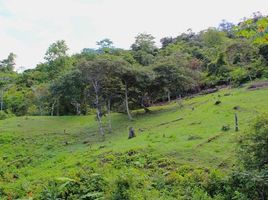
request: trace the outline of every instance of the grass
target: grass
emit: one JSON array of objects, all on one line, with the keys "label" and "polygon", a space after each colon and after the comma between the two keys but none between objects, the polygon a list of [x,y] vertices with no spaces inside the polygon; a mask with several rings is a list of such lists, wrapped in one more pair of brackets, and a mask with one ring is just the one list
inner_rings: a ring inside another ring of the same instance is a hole
[{"label": "grass", "polygon": [[[199,167],[214,168],[228,171],[235,163],[235,147],[237,132],[234,131],[234,114],[238,113],[239,127],[239,133],[244,133],[252,119],[259,114],[268,112],[268,89],[263,89],[250,91],[245,88],[237,89],[223,89],[216,93],[184,99],[180,102],[176,101],[166,105],[152,107],[150,114],[144,114],[142,109],[133,112],[135,121],[128,121],[126,115],[114,113],[112,117],[114,133],[104,135],[106,140],[102,141],[97,132],[97,126],[94,116],[65,116],[61,117],[35,116],[16,117],[0,121],[0,188],[7,192],[14,193],[23,191],[25,195],[31,191],[36,192],[40,191],[44,183],[57,177],[67,177],[73,174],[83,166],[92,166],[97,168],[99,172],[104,174],[110,179],[114,179],[114,173],[110,172],[103,159],[114,159],[114,153],[124,153],[133,149],[142,151],[159,159],[170,158],[182,165],[186,164]],[[128,141],[128,130],[130,126],[134,127],[137,136]],[[230,131],[221,130],[223,125],[230,125]],[[215,101],[221,101],[220,105],[215,105]],[[239,106],[238,111],[233,108]]]}]

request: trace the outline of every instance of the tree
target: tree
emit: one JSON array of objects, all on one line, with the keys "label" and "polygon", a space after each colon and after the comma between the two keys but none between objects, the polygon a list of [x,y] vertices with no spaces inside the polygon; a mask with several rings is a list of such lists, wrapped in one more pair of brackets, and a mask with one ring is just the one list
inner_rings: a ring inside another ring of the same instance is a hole
[{"label": "tree", "polygon": [[106,38],[102,40],[97,42],[98,43],[96,43],[99,47],[97,51],[97,52],[101,54],[104,53],[112,53],[113,49],[114,51],[113,43],[110,39]]},{"label": "tree", "polygon": [[113,46],[113,43],[110,39],[106,38],[102,40],[95,43],[99,46],[99,49],[110,48],[114,47]]},{"label": "tree", "polygon": [[51,108],[51,115],[53,115],[54,111],[55,105],[57,105],[57,114],[60,106],[64,108],[64,114],[68,114],[69,112],[73,114],[80,115],[81,113],[85,114],[86,112],[85,107],[86,109],[86,101],[87,103],[86,96],[86,85],[83,79],[82,80],[82,75],[80,71],[78,69],[74,69],[76,70],[69,71],[64,74],[61,76],[50,85],[50,89],[53,99],[52,97]]},{"label": "tree", "polygon": [[160,40],[160,41],[162,45],[162,48],[164,48],[168,46],[170,44],[172,44],[176,42],[176,39],[171,37],[165,37]]},{"label": "tree", "polygon": [[259,51],[260,54],[262,55],[266,62],[267,65],[268,63],[268,44],[264,44],[266,45],[261,45]]},{"label": "tree", "polygon": [[10,53],[7,58],[8,59],[3,59],[5,60],[0,61],[0,71],[5,71],[9,72],[14,71],[15,65],[16,65],[15,60],[17,56],[13,53]]},{"label": "tree", "polygon": [[117,60],[116,63],[115,73],[117,77],[119,77],[123,85],[124,89],[124,102],[126,110],[129,120],[133,120],[133,119],[130,112],[129,105],[129,96],[130,88],[134,87],[134,86],[136,82],[136,72],[137,72],[135,68],[125,61],[123,60]]},{"label": "tree", "polygon": [[136,78],[137,82],[135,85],[135,86],[137,89],[137,95],[139,98],[139,105],[146,111],[144,112],[149,112],[149,111],[148,107],[150,106],[151,98],[155,89],[153,86],[153,83],[155,79],[155,72],[150,69],[145,68],[141,68],[136,70]]},{"label": "tree", "polygon": [[54,43],[50,45],[45,54],[45,55],[44,59],[48,61],[49,62],[56,60],[58,58],[67,56],[67,52],[69,49],[64,40],[59,40]]},{"label": "tree", "polygon": [[239,145],[239,154],[238,152],[239,157],[242,162],[244,167],[248,170],[260,170],[264,168],[268,167],[268,156],[267,158],[268,152],[268,117],[267,115],[263,115],[258,117],[257,118],[251,125],[250,129],[241,137]]},{"label": "tree", "polygon": [[264,17],[260,14],[256,13],[254,17],[250,19],[246,19],[242,22],[237,25],[234,29],[236,36],[241,37],[248,39],[254,43],[260,45],[267,44],[268,42],[268,18],[266,17]]},{"label": "tree", "polygon": [[31,88],[34,94],[34,102],[37,106],[39,111],[39,115],[43,116],[45,113],[46,115],[45,111],[47,100],[49,96],[49,91],[47,85],[40,85],[36,86],[32,86]]},{"label": "tree", "polygon": [[154,55],[156,55],[157,49],[157,48],[155,45],[154,37],[150,34],[144,33],[140,33],[142,34],[137,34],[139,35],[135,37],[135,43],[131,45],[131,48],[133,51],[134,58],[142,65],[146,66],[152,63],[154,58]]},{"label": "tree", "polygon": [[110,65],[107,67],[106,72],[107,74],[103,82],[103,86],[102,93],[103,99],[105,103],[106,108],[108,117],[108,127],[110,134],[112,131],[112,126],[111,111],[113,104],[113,103],[120,102],[120,98],[122,91],[122,84],[119,77],[117,76],[114,70],[115,69],[116,69],[117,62],[113,61],[110,61]]},{"label": "tree", "polygon": [[110,60],[99,58],[97,59],[92,61],[88,61],[84,60],[79,64],[79,68],[85,81],[89,84],[90,84],[95,96],[94,105],[96,109],[96,115],[101,136],[104,136],[104,131],[101,118],[102,116],[102,92],[105,80],[109,71],[110,64]]},{"label": "tree", "polygon": [[135,37],[135,41],[134,44],[131,45],[131,49],[134,51],[138,51],[141,50],[146,52],[150,54],[154,54],[157,49],[157,47],[155,45],[154,37],[150,34],[144,33],[140,33]]},{"label": "tree", "polygon": [[268,198],[268,142],[268,115],[261,115],[254,120],[250,127],[250,129],[239,138],[237,155],[242,166],[239,166],[231,175],[230,181],[229,181],[233,191],[235,191],[235,193],[240,192],[248,198],[246,199],[259,199],[264,200]]},{"label": "tree", "polygon": [[213,28],[211,28],[207,30],[202,32],[201,34],[201,38],[204,43],[207,47],[214,47],[214,48],[219,46],[223,44],[226,38],[225,33],[217,30]]},{"label": "tree", "polygon": [[249,42],[242,40],[237,40],[227,47],[226,52],[225,52],[227,60],[230,65],[243,66],[250,64],[256,60],[258,59],[258,49],[254,46],[249,43]]},{"label": "tree", "polygon": [[154,83],[162,90],[162,94],[164,93],[170,103],[172,94],[175,95],[181,95],[183,92],[188,90],[192,85],[193,81],[192,77],[193,77],[190,72],[190,69],[186,67],[188,64],[187,59],[183,56],[185,55],[174,54],[176,55],[169,56],[161,59],[157,61],[158,62],[154,65],[153,70],[155,72],[156,76]]},{"label": "tree", "polygon": [[219,24],[218,29],[218,30],[226,33],[228,37],[234,37],[234,34],[233,29],[235,25],[232,23],[225,20],[221,20],[223,21]]}]

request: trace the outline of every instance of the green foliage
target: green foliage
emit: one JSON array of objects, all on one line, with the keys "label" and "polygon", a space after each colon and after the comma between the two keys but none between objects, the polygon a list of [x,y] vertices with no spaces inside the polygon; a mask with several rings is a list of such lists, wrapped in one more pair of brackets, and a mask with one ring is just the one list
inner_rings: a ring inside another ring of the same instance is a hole
[{"label": "green foliage", "polygon": [[244,134],[240,140],[239,147],[240,147],[240,151],[239,155],[242,162],[246,169],[257,169],[259,170],[265,168],[268,163],[267,157],[268,151],[268,119],[267,115],[263,115],[263,116],[258,117],[249,130]]},{"label": "green foliage", "polygon": [[214,47],[214,48],[219,46],[223,44],[227,38],[226,37],[224,32],[217,31],[216,29],[209,29],[205,31],[201,34],[201,36],[203,41],[206,46],[210,47]]},{"label": "green foliage", "polygon": [[[0,186],[2,194],[2,199],[10,197],[16,199],[39,198],[42,193],[44,200],[48,195],[60,198],[78,199],[85,195],[92,199],[99,197],[110,199],[117,193],[127,196],[131,199],[193,199],[193,196],[214,199],[230,199],[244,196],[249,199],[253,199],[262,193],[254,193],[254,198],[248,198],[248,192],[262,187],[263,183],[259,177],[265,177],[265,171],[242,177],[243,173],[233,178],[228,178],[236,158],[234,154],[235,147],[234,140],[238,133],[234,131],[233,122],[234,112],[238,112],[239,120],[239,129],[243,132],[247,127],[248,121],[252,121],[252,111],[257,112],[268,111],[266,105],[268,100],[267,89],[251,91],[244,88],[223,89],[216,93],[189,98],[185,98],[181,100],[183,107],[179,106],[176,102],[150,108],[150,114],[144,114],[143,110],[133,111],[134,121],[129,121],[124,114],[112,113],[113,125],[113,134],[106,134],[105,141],[101,141],[97,131],[97,123],[94,115],[84,116],[63,116],[59,117],[41,116],[16,117],[0,121],[1,130],[0,141],[1,148],[0,153]],[[126,126],[131,126],[135,128],[136,137],[132,140],[127,139],[128,131]],[[218,134],[223,124],[230,124],[230,130],[219,135]],[[125,180],[120,184],[129,185],[122,191],[116,185],[121,180]],[[222,102],[221,106],[212,106],[218,98]],[[238,105],[242,108],[238,111],[234,111],[233,107]],[[189,140],[189,135],[195,135],[195,139]],[[107,117],[103,117],[103,124],[107,123]],[[243,190],[248,181],[247,191]],[[228,96],[224,94],[232,94]]]},{"label": "green foliage", "polygon": [[268,42],[268,18],[266,17],[260,16],[254,19],[247,19],[238,25],[235,29],[236,34],[239,36],[241,36],[249,39],[253,41],[253,43],[258,44],[267,44]]},{"label": "green foliage", "polygon": [[52,199],[59,200],[64,199],[71,200],[82,199],[93,200],[97,200],[104,199],[104,194],[103,192],[106,186],[106,182],[102,177],[101,175],[92,173],[88,174],[84,172],[82,174],[78,174],[76,178],[77,179],[63,178],[58,178],[56,181],[50,182],[48,184],[41,193],[40,195],[40,199],[43,200]]},{"label": "green foliage", "polygon": [[242,67],[239,67],[237,68],[230,73],[232,83],[235,85],[239,85],[244,83],[250,80],[249,73],[247,69]]},{"label": "green foliage", "polygon": [[[204,88],[215,87],[223,85],[239,86],[260,78],[268,78],[267,60],[267,17],[255,16],[235,26],[227,22],[223,22],[218,29],[211,28],[196,34],[190,30],[174,38],[167,37],[162,39],[162,48],[158,49],[152,35],[144,33],[137,36],[130,50],[116,49],[108,38],[97,43],[99,49],[84,48],[80,54],[67,55],[68,48],[64,40],[57,41],[48,47],[45,57],[46,61],[22,73],[13,72],[15,64],[15,55],[11,53],[8,57],[0,62],[0,82],[2,111],[0,113],[1,124],[0,145],[0,199],[32,198],[49,199],[166,199],[219,199],[267,199],[267,140],[267,116],[260,117],[242,137],[239,147],[240,168],[229,172],[234,163],[234,138],[236,134],[231,126],[221,126],[225,124],[233,124],[234,106],[242,106],[239,110],[239,130],[245,130],[247,122],[252,120],[252,114],[267,111],[267,90],[248,91],[244,88],[240,89],[223,90],[216,94],[180,99],[179,105],[175,103],[159,106],[152,106],[160,102],[194,94]],[[9,119],[13,113],[18,116],[29,115],[87,115],[89,116],[47,117],[24,117]],[[137,137],[127,141],[127,127],[134,127]],[[105,134],[109,128],[111,133],[100,138],[96,132],[100,126]],[[129,122],[124,114],[116,113],[127,111]],[[212,106],[216,102],[222,102],[220,106]],[[98,127],[94,114],[97,110]],[[221,127],[224,132],[218,133]]]},{"label": "green foliage", "polygon": [[268,170],[267,166],[268,137],[268,124],[267,115],[261,115],[255,119],[252,123],[250,129],[239,138],[238,149],[237,154],[241,163],[241,169],[237,169],[232,173],[230,177],[229,184],[234,195],[234,199],[266,199],[268,196],[268,183],[267,178]]},{"label": "green foliage", "polygon": [[4,111],[0,111],[0,120],[4,120],[4,119],[8,118],[8,116]]},{"label": "green foliage", "polygon": [[112,199],[115,200],[128,200],[132,199],[130,197],[129,191],[130,187],[129,179],[124,176],[119,176],[117,180],[115,184],[116,184],[116,188],[112,196]]},{"label": "green foliage", "polygon": [[145,33],[139,33],[135,38],[135,42],[131,47],[133,51],[133,55],[136,60],[142,65],[146,66],[153,63],[154,57],[157,51],[157,46],[156,48],[154,38],[152,35]]},{"label": "green foliage", "polygon": [[64,40],[59,40],[54,43],[50,45],[46,53],[44,58],[48,61],[50,62],[62,57],[64,57],[68,54],[66,54],[68,50],[69,49]]},{"label": "green foliage", "polygon": [[[94,100],[92,84],[84,80],[82,75],[92,73],[93,77],[103,76],[103,82],[98,94],[100,99],[99,107],[106,107],[109,102],[111,112],[127,110],[131,120],[130,109],[142,108],[147,112],[149,107],[152,103],[174,98],[183,95],[191,95],[198,92],[202,89],[222,85],[232,85],[237,86],[256,79],[268,77],[266,43],[257,40],[265,39],[267,30],[267,18],[257,13],[253,18],[245,20],[237,25],[224,21],[220,25],[218,29],[210,28],[195,34],[190,30],[175,37],[166,37],[162,39],[162,48],[156,48],[155,39],[151,34],[141,33],[136,36],[130,50],[119,49],[113,46],[113,42],[107,38],[97,42],[99,49],[84,48],[81,53],[68,56],[68,48],[64,40],[57,41],[50,45],[45,56],[46,62],[38,64],[34,69],[25,70],[21,75],[11,71],[15,64],[15,55],[11,53],[6,60],[1,61],[0,87],[4,90],[4,110],[10,109],[17,115],[55,115],[87,114],[89,110],[96,109]],[[97,66],[100,60],[104,60],[111,67],[104,77],[101,70],[93,72],[83,71],[81,66],[89,62]],[[129,104],[127,109],[125,101]],[[7,71],[7,65],[11,69]]]},{"label": "green foliage", "polygon": [[27,110],[29,106],[30,103],[28,98],[30,94],[29,90],[25,89],[21,89],[14,86],[13,86],[5,93],[4,97],[5,107],[9,109],[15,114],[21,116],[21,115],[25,115],[27,114]]},{"label": "green foliage", "polygon": [[5,59],[1,61],[0,62],[0,71],[5,72],[12,72],[14,70],[15,66],[15,60],[17,56],[13,53],[10,53],[7,58],[8,59]]}]

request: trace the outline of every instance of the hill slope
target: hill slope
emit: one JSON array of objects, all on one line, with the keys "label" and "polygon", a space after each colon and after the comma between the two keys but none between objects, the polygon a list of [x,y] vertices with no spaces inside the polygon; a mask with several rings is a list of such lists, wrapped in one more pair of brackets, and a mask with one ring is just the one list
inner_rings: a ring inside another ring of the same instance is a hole
[{"label": "hill slope", "polygon": [[[123,171],[143,180],[144,187],[137,189],[143,191],[143,197],[139,196],[135,199],[145,199],[144,195],[153,199],[160,199],[170,195],[156,187],[152,187],[152,183],[155,178],[153,170],[161,170],[160,174],[172,172],[178,166],[186,166],[205,169],[219,169],[227,172],[235,162],[235,141],[237,133],[234,129],[234,113],[238,114],[240,132],[246,129],[253,118],[260,113],[268,112],[268,89],[252,90],[241,88],[239,89],[223,89],[216,93],[176,101],[165,105],[152,107],[150,114],[144,114],[142,110],[135,111],[135,120],[130,122],[124,114],[113,114],[112,118],[113,124],[113,133],[107,133],[103,142],[98,135],[96,122],[93,116],[36,117],[27,117],[11,118],[0,122],[0,166],[0,195],[13,197],[34,196],[40,192],[49,180],[53,180],[58,177],[70,177],[79,171],[90,168],[95,172],[103,175],[110,185],[108,188],[112,191],[117,178]],[[128,140],[128,130],[130,126],[134,127],[137,137]],[[223,126],[231,127],[229,131],[222,131]],[[219,105],[215,105],[215,101],[220,101]]]}]

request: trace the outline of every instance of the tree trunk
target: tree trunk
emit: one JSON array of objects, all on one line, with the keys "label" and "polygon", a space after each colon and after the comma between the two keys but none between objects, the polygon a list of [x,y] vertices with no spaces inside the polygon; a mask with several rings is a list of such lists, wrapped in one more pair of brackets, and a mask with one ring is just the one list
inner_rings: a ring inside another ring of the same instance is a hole
[{"label": "tree trunk", "polygon": [[249,75],[250,82],[252,82],[252,78],[250,74]]},{"label": "tree trunk", "polygon": [[96,114],[98,123],[99,131],[101,136],[104,136],[104,133],[102,125],[101,116],[101,111],[99,103],[99,97],[98,90],[99,92],[98,83],[97,81],[92,81],[92,84],[94,88],[96,101],[95,103],[96,105]]},{"label": "tree trunk", "polygon": [[81,108],[80,110],[81,105],[77,102],[76,103],[76,114],[79,115],[81,114]]},{"label": "tree trunk", "polygon": [[54,111],[55,105],[57,101],[58,100],[54,100],[54,101],[51,108],[51,116],[55,115],[54,114]]},{"label": "tree trunk", "polygon": [[109,98],[107,102],[107,106],[106,104],[107,108],[108,118],[108,123],[109,133],[112,133],[112,129],[111,114],[111,99]]},{"label": "tree trunk", "polygon": [[168,102],[171,102],[170,91],[168,90],[167,92]]},{"label": "tree trunk", "polygon": [[129,120],[133,120],[133,119],[130,112],[128,102],[128,91],[127,84],[125,84],[125,105]]},{"label": "tree trunk", "polygon": [[81,104],[79,103],[75,100],[75,101],[71,102],[71,104],[75,107],[76,115],[80,115],[81,113],[81,108],[80,110]]},{"label": "tree trunk", "polygon": [[1,111],[3,111],[3,102],[4,90],[2,88],[1,93],[1,103],[0,108],[1,106]]},{"label": "tree trunk", "polygon": [[57,100],[57,116],[61,115],[59,113],[59,97]]}]

